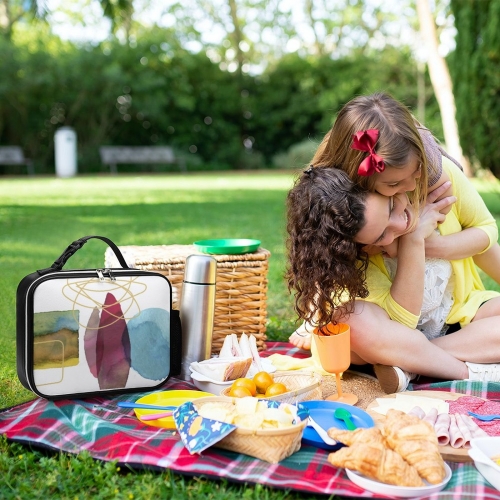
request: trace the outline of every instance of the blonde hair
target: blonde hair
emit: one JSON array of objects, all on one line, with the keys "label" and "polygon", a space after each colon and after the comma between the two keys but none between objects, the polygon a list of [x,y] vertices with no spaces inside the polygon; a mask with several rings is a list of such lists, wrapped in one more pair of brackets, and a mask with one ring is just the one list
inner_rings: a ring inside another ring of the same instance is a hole
[{"label": "blonde hair", "polygon": [[361,130],[374,129],[379,130],[379,136],[375,149],[377,154],[382,157],[387,168],[403,168],[411,159],[414,154],[421,166],[421,175],[417,182],[415,191],[409,194],[410,200],[416,210],[424,201],[427,195],[428,167],[423,143],[417,128],[417,123],[406,106],[389,95],[384,93],[376,93],[366,96],[358,96],[347,103],[340,111],[331,130],[326,134],[319,146],[311,162],[314,167],[333,167],[345,171],[354,183],[369,191],[373,192],[376,178],[376,174],[369,176],[359,176],[358,171],[359,166],[368,153],[351,148],[354,134]]}]

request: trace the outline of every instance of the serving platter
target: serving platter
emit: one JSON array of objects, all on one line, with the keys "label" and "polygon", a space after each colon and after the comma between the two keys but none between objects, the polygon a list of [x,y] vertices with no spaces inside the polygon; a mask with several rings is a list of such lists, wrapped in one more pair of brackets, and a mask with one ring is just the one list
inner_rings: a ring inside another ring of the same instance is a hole
[{"label": "serving platter", "polygon": [[[472,460],[468,453],[469,448],[454,448],[448,444],[444,446],[439,446],[440,452],[444,460],[452,462],[472,462]],[[423,397],[442,400],[454,401],[469,395],[442,391],[423,390],[421,391],[406,391],[398,394],[407,394],[412,396]],[[385,419],[385,415],[382,415],[373,409],[379,406],[378,402],[375,400],[368,405],[366,410],[373,418],[376,425],[381,425]],[[389,394],[382,397],[386,398],[395,398],[397,394]]]}]

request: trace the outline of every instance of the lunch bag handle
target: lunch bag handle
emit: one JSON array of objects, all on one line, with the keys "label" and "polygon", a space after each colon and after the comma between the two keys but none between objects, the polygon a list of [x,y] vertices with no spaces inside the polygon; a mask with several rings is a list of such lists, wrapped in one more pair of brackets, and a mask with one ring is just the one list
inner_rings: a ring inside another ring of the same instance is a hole
[{"label": "lunch bag handle", "polygon": [[39,271],[41,273],[57,270],[61,270],[71,256],[82,247],[85,243],[91,239],[99,239],[105,242],[112,249],[116,256],[120,265],[126,269],[130,269],[117,245],[108,238],[103,236],[93,235],[88,236],[76,240],[68,246],[57,260],[53,263],[51,267],[45,270]]}]

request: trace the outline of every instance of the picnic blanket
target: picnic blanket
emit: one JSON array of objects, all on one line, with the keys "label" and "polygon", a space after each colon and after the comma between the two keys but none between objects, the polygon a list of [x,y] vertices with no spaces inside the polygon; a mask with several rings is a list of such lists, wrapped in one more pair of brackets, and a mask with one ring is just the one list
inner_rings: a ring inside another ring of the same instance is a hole
[{"label": "picnic blanket", "polygon": [[[344,469],[333,468],[327,461],[328,452],[309,446],[302,446],[300,450],[278,464],[271,464],[249,456],[215,448],[209,448],[200,455],[190,455],[175,431],[148,426],[139,421],[132,410],[117,407],[118,401],[133,401],[147,394],[143,392],[107,398],[98,397],[81,400],[48,401],[40,398],[0,411],[0,432],[9,440],[40,447],[77,454],[86,449],[93,458],[105,461],[114,461],[134,467],[166,468],[181,474],[227,480],[242,483],[258,483],[271,487],[315,494],[334,494],[345,497],[366,498],[385,498],[357,486],[348,479]],[[445,489],[425,498],[448,499],[500,499],[500,492],[495,489],[481,476],[472,463],[449,463],[454,474]],[[414,385],[412,389],[447,390],[492,399],[500,399],[500,383],[452,381]],[[308,355],[289,344],[268,342],[268,350],[261,355],[266,356],[277,353],[300,357]],[[160,390],[196,389],[192,384],[172,378],[166,382]]]}]

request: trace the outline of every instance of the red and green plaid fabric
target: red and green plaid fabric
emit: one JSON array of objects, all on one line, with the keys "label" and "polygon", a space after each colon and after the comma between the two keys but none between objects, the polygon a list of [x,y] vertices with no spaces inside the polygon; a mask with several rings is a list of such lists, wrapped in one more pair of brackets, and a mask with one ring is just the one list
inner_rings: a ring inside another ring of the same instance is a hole
[{"label": "red and green plaid fabric", "polygon": [[[354,485],[347,477],[343,469],[334,468],[327,461],[328,452],[305,445],[290,457],[277,464],[271,464],[248,456],[214,448],[208,449],[200,455],[190,455],[175,432],[145,425],[138,421],[132,410],[118,408],[117,402],[135,400],[147,393],[137,393],[108,398],[97,397],[84,400],[74,400],[48,401],[40,398],[17,406],[0,411],[0,432],[12,441],[76,454],[86,449],[95,459],[140,467],[167,468],[178,473],[190,475],[202,475],[215,479],[221,478],[246,483],[258,483],[273,487],[312,493],[333,494],[346,497],[367,498],[384,498]],[[500,494],[482,477],[472,463],[449,463],[454,473],[445,490],[425,498],[454,499],[500,499]],[[412,389],[447,390],[493,399],[500,399],[500,384],[475,382],[455,381],[414,385]],[[307,355],[288,344],[270,342],[264,356],[277,353],[303,357]],[[161,390],[195,389],[190,383],[171,378]]]}]

